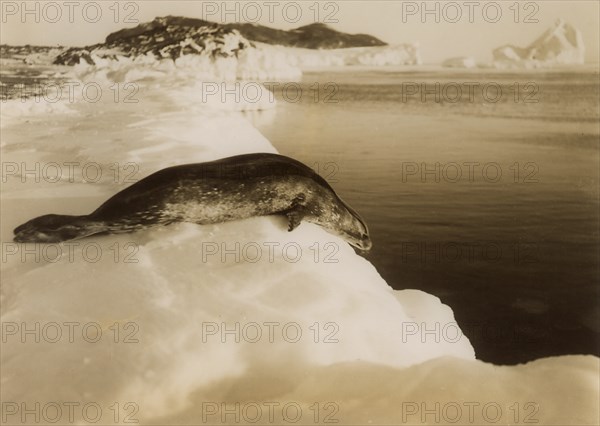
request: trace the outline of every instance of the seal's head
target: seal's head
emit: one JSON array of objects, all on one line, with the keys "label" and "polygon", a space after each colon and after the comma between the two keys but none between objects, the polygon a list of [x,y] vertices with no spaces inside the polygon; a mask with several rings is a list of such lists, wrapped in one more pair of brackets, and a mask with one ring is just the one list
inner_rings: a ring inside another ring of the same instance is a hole
[{"label": "seal's head", "polygon": [[22,243],[56,243],[82,237],[90,234],[86,228],[86,220],[82,219],[86,216],[77,216],[48,214],[30,220],[14,229],[14,241]]},{"label": "seal's head", "polygon": [[370,238],[368,229],[366,224],[359,214],[346,204],[342,202],[346,210],[341,215],[339,223],[339,227],[335,230],[351,245],[363,251],[368,251],[372,248],[372,243]]},{"label": "seal's head", "polygon": [[372,242],[370,238],[368,230],[365,223],[363,222],[361,218],[357,216],[353,216],[349,224],[351,226],[344,226],[342,230],[342,235],[346,241],[353,246],[363,251],[369,251],[372,247]]}]

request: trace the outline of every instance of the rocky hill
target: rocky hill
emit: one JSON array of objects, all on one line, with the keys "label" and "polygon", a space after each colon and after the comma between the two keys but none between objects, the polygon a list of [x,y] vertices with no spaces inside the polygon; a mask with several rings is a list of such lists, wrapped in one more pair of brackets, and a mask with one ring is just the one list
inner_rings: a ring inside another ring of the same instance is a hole
[{"label": "rocky hill", "polygon": [[202,54],[214,57],[223,57],[236,56],[239,51],[250,47],[250,42],[240,35],[238,31],[218,25],[186,25],[186,17],[176,22],[168,18],[156,18],[153,22],[141,24],[133,29],[125,29],[109,35],[104,43],[82,48],[71,48],[61,53],[53,63],[61,65],[74,65],[79,63],[82,59],[91,65],[95,63],[94,57],[98,58],[115,59],[119,56],[134,57],[150,54],[158,59],[170,58],[175,59],[181,56],[191,54]]},{"label": "rocky hill", "polygon": [[386,43],[372,36],[364,34],[349,34],[340,32],[333,29],[322,23],[316,23],[304,26],[288,31],[279,30],[253,24],[237,24],[227,24],[226,27],[238,30],[243,36],[252,41],[261,42],[269,44],[312,49],[332,49],[358,47],[385,46]]},{"label": "rocky hill", "polygon": [[90,64],[95,64],[94,57],[113,59],[119,56],[132,57],[151,54],[158,59],[169,58],[176,59],[181,56],[191,54],[203,54],[215,57],[224,57],[237,56],[238,52],[251,46],[253,41],[267,44],[314,49],[327,49],[374,46],[386,46],[384,42],[372,36],[360,34],[348,34],[337,31],[323,24],[316,23],[288,31],[271,28],[259,25],[242,23],[220,24],[192,18],[168,16],[157,18],[150,22],[143,23],[133,28],[124,29],[110,34],[103,43],[83,48],[70,48],[58,56],[54,63],[62,65],[76,65],[82,60]]},{"label": "rocky hill", "polygon": [[152,22],[139,25],[133,28],[120,30],[109,35],[106,39],[106,44],[138,36],[147,32],[161,31],[168,27],[185,27],[198,28],[202,27],[219,28],[227,30],[236,30],[244,37],[249,40],[269,44],[314,49],[328,49],[354,47],[383,46],[387,44],[373,36],[362,34],[349,34],[337,31],[320,22],[304,26],[288,31],[268,27],[256,24],[244,23],[219,24],[199,19],[173,16],[166,17],[157,18]]}]

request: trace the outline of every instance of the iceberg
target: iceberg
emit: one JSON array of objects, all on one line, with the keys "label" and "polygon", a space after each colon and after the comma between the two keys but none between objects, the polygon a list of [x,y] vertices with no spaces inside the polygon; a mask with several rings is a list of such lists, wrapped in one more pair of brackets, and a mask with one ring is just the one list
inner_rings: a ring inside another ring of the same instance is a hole
[{"label": "iceberg", "polygon": [[473,57],[458,57],[454,58],[450,58],[443,61],[441,65],[444,67],[455,68],[477,68],[478,65],[476,61]]},{"label": "iceberg", "polygon": [[466,57],[448,58],[440,64],[445,67],[466,68],[526,69],[547,68],[569,65],[583,65],[585,60],[585,48],[581,32],[561,19],[558,19],[554,25],[545,32],[527,47],[520,47],[512,45],[505,45],[492,50],[493,60],[478,62],[472,57]]},{"label": "iceberg", "polygon": [[585,53],[585,49],[581,32],[559,18],[553,26],[526,48],[521,48],[511,45],[507,45],[497,48],[493,52],[494,62],[494,66],[498,68],[515,67],[536,68],[545,67],[549,67],[557,65],[579,65],[584,63]]}]

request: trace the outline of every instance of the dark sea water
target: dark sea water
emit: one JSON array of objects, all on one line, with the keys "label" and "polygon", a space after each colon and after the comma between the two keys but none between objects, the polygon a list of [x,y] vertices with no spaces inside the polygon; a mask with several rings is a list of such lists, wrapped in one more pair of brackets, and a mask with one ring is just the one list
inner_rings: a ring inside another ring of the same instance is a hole
[{"label": "dark sea water", "polygon": [[276,88],[277,110],[253,117],[255,124],[282,154],[292,156],[317,169],[346,201],[359,211],[369,225],[374,247],[366,256],[394,289],[419,289],[437,296],[453,309],[457,321],[474,346],[478,359],[503,364],[519,363],[546,356],[566,354],[600,354],[599,217],[599,108],[600,84],[597,70],[575,71],[474,72],[453,70],[328,72],[306,74],[300,86],[288,85],[285,92]]}]

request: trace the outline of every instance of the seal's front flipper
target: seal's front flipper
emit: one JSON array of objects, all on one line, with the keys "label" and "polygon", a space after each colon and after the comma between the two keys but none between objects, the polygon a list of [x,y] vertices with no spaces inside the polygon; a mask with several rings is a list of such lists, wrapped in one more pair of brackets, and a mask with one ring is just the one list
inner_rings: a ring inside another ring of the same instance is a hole
[{"label": "seal's front flipper", "polygon": [[286,213],[286,215],[288,218],[289,223],[288,228],[289,233],[299,226],[304,216],[303,212],[301,211],[301,207],[297,209],[293,210]]},{"label": "seal's front flipper", "polygon": [[292,201],[292,205],[290,209],[286,213],[287,218],[289,223],[288,229],[289,233],[299,226],[301,222],[305,215],[304,205],[303,204],[305,200],[305,194],[301,193]]}]

